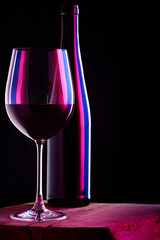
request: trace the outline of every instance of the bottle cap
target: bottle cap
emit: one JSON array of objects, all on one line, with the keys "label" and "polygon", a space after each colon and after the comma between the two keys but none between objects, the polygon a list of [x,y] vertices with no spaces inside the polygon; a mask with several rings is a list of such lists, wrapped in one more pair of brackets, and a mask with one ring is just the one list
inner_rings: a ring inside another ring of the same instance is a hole
[{"label": "bottle cap", "polygon": [[79,14],[79,6],[78,5],[66,4],[64,5],[62,5],[61,11],[61,15],[68,14]]}]

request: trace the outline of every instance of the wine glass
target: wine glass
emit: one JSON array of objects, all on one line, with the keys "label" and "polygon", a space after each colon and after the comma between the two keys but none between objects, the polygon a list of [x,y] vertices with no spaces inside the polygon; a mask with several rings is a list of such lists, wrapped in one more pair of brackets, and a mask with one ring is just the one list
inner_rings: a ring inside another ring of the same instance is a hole
[{"label": "wine glass", "polygon": [[10,216],[12,219],[24,221],[42,221],[57,220],[66,218],[66,215],[62,213],[49,210],[45,207],[43,200],[42,187],[42,156],[43,146],[46,140],[58,133],[67,123],[71,118],[74,107],[74,95],[71,75],[67,51],[63,49],[45,49],[23,48],[14,48],[12,53],[5,94],[5,103],[7,114],[11,121],[23,134],[32,139],[36,143],[37,151],[37,186],[35,203],[31,210],[15,213]]}]

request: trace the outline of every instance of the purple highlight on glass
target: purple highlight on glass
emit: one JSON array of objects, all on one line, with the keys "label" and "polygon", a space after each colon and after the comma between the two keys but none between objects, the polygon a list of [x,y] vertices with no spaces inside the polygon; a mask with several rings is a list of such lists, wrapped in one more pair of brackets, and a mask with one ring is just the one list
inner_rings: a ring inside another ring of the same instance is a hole
[{"label": "purple highlight on glass", "polygon": [[[68,104],[67,103],[68,98],[66,89],[67,89],[65,74],[64,64],[63,59],[62,51],[58,52],[57,50],[57,55],[58,61],[59,67],[58,65],[59,73],[60,75],[62,80],[61,85],[63,84],[63,88],[62,86],[60,87],[59,85],[59,91],[61,91],[61,94],[58,96],[62,97],[62,98],[64,102],[64,104]],[[60,67],[61,64],[61,69]],[[61,103],[61,100],[60,101]]]},{"label": "purple highlight on glass", "polygon": [[9,90],[9,92],[8,97],[6,94],[5,98],[5,102],[9,104],[10,102],[11,104],[11,93],[12,81],[8,81],[8,80],[13,78],[14,70],[14,66],[16,58],[17,52],[16,53],[15,49],[13,49],[12,58],[11,56],[10,66],[8,74],[7,85],[8,83],[7,87]]},{"label": "purple highlight on glass", "polygon": [[[71,104],[69,103],[75,100],[73,95],[71,99],[71,94],[68,95],[67,90],[70,94],[73,91],[70,80],[72,75],[68,69],[69,65],[68,56],[66,50],[60,49],[55,49],[54,52],[48,52],[48,56],[49,66],[47,75],[49,75],[48,88],[51,88],[50,93],[48,97],[48,104],[57,104],[57,102],[60,104]],[[9,89],[8,99],[6,99],[6,104],[18,104],[29,103],[28,96],[28,89],[22,86],[27,85],[29,71],[30,71],[29,61],[30,57],[30,50],[28,49],[22,50],[24,49],[18,49],[20,50],[13,49],[12,58],[11,57],[10,67],[8,75],[8,84],[7,89]],[[59,90],[59,99],[56,99],[54,93]],[[52,66],[57,61],[57,65],[56,69],[53,69]],[[61,79],[61,81],[58,80]]]},{"label": "purple highlight on glass", "polygon": [[24,87],[25,85],[25,83],[27,79],[27,74],[28,68],[27,70],[28,60],[28,51],[22,51],[21,53],[21,57],[20,61],[19,70],[18,78],[17,89],[16,100],[16,104],[22,104],[28,102],[27,99],[24,98],[27,97],[27,94],[25,94],[25,90],[26,91],[28,90]]},{"label": "purple highlight on glass", "polygon": [[[52,69],[52,63],[50,68],[49,66],[49,74],[50,82],[54,82],[51,92],[50,100],[50,104],[56,104],[57,102],[57,101],[62,104],[67,104],[68,102],[67,88],[66,81],[65,70],[63,58],[62,51],[55,50],[55,55],[51,54],[49,56],[49,60],[51,63],[55,62],[55,58],[59,59],[58,60],[58,63],[56,69]],[[59,93],[58,97],[60,98],[58,99],[56,99],[54,94],[57,90]],[[61,81],[57,81],[57,79],[60,79],[61,77]]]}]

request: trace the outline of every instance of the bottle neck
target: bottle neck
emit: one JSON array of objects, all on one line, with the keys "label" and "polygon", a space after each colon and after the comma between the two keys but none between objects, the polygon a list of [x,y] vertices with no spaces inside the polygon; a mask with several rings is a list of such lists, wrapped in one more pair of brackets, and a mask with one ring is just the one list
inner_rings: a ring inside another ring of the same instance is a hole
[{"label": "bottle neck", "polygon": [[73,13],[69,12],[61,15],[61,46],[59,47],[66,49],[70,52],[73,52],[76,47],[79,47],[79,15],[77,13],[71,12]]}]

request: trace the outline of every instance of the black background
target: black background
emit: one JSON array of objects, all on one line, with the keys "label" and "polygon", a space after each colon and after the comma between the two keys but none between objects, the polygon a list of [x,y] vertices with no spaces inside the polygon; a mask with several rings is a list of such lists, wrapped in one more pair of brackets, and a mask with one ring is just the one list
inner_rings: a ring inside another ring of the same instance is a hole
[{"label": "black background", "polygon": [[[158,159],[156,152],[157,142],[153,136],[152,132],[156,129],[150,116],[152,115],[150,99],[151,97],[151,89],[147,93],[145,86],[150,77],[151,67],[151,60],[149,65],[145,64],[148,60],[149,50],[147,40],[142,37],[144,29],[148,24],[143,19],[142,12],[138,5],[118,3],[111,4],[107,1],[104,6],[102,3],[81,1],[79,4],[80,8],[80,40],[81,50],[86,82],[91,109],[92,125],[92,151],[91,155],[92,163],[91,189],[92,201],[99,202],[131,202],[160,203],[158,190],[159,188]],[[8,7],[1,7],[0,22],[0,206],[30,202],[35,200],[36,180],[36,148],[34,143],[18,131],[12,124],[8,118],[5,110],[4,101],[4,93],[10,59],[12,48],[17,47],[60,47],[60,10],[62,1],[54,1],[49,4],[41,1],[38,5],[16,5]],[[46,190],[45,182],[46,168],[46,147],[44,153],[44,197]],[[141,100],[137,95],[140,91]],[[145,111],[146,117],[142,117]]]}]

